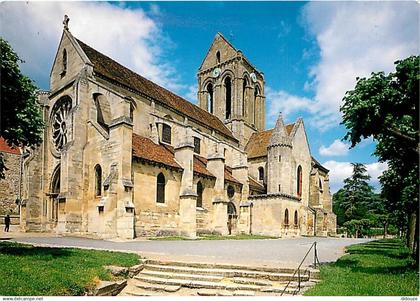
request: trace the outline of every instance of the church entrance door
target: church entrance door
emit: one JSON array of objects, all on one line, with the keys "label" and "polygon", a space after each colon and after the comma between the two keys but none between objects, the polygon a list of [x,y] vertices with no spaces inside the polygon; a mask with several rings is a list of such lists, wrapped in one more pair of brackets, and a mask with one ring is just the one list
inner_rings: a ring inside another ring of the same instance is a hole
[{"label": "church entrance door", "polygon": [[237,217],[237,213],[236,208],[233,202],[229,202],[227,208],[228,220],[227,224],[228,228],[228,233],[230,236],[235,229],[236,229]]},{"label": "church entrance door", "polygon": [[49,217],[50,217],[50,221],[53,225],[53,227],[56,227],[58,222],[59,210],[59,201],[58,197],[60,192],[60,165],[58,165],[54,170],[53,174],[52,175],[51,184],[50,203],[49,208],[50,212]]}]

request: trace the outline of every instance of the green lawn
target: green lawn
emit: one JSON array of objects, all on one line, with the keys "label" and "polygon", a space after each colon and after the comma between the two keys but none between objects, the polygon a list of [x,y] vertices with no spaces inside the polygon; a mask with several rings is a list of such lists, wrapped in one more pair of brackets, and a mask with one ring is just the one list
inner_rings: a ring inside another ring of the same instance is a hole
[{"label": "green lawn", "polygon": [[266,236],[258,235],[240,234],[238,235],[225,236],[213,234],[200,234],[196,239],[192,239],[180,236],[167,236],[157,237],[147,238],[150,240],[243,240],[262,239],[275,239],[275,237]]},{"label": "green lawn", "polygon": [[322,281],[304,294],[307,296],[329,296],[333,295],[344,296],[419,296],[419,275],[416,267],[407,250],[399,239],[385,239],[347,247],[348,254],[340,258],[335,263],[321,266],[320,273]]},{"label": "green lawn", "polygon": [[36,247],[14,243],[6,242],[0,242],[0,295],[5,296],[27,295],[32,296],[52,296],[75,295],[83,295],[87,288],[93,288],[98,280],[112,280],[112,275],[102,267],[105,265],[132,266],[139,262],[139,256],[135,254],[67,248],[50,248]]}]

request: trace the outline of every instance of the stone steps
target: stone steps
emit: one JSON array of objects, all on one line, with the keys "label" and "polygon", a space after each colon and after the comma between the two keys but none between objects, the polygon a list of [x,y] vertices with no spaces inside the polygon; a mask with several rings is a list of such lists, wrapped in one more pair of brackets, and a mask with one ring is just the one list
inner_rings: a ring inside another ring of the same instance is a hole
[{"label": "stone steps", "polygon": [[295,268],[273,267],[250,266],[246,265],[225,264],[217,263],[201,263],[173,261],[161,261],[148,259],[143,264],[152,265],[167,266],[176,267],[197,268],[221,269],[245,269],[249,271],[271,272],[278,273],[293,273]]},{"label": "stone steps", "polygon": [[[298,284],[298,279],[297,275],[293,276],[293,270],[282,268],[239,266],[241,265],[195,263],[179,262],[161,262],[154,260],[149,260],[144,263],[144,268],[140,273],[129,280],[126,288],[122,291],[120,295],[125,296],[157,296],[172,295],[187,296],[191,295],[196,296],[277,296],[282,294],[288,282],[291,281],[284,295],[291,295],[297,290]],[[315,283],[312,278],[312,274],[316,274],[317,270],[311,270],[309,275],[307,274],[301,278],[301,290],[305,290]]]},{"label": "stone steps", "polygon": [[[207,268],[209,267],[202,268],[196,267],[178,266],[162,265],[150,264],[146,264],[145,267],[148,271],[158,271],[170,273],[175,273],[179,274],[188,273],[193,273],[196,275],[211,275],[223,277],[241,277],[245,278],[266,279],[274,281],[286,281],[293,280],[297,279],[297,275],[293,276],[293,270],[289,273],[269,272],[254,270],[243,269],[247,267],[239,267],[231,268],[231,266],[228,268]],[[308,278],[308,274],[302,277],[306,281]],[[285,269],[279,269],[282,271]]]}]

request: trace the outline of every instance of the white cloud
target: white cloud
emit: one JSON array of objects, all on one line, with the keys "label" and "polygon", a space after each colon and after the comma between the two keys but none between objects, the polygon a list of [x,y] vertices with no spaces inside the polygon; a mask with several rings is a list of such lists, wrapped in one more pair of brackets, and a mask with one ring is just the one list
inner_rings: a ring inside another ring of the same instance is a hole
[{"label": "white cloud", "polygon": [[[339,108],[346,91],[353,89],[356,82],[356,77],[364,77],[369,76],[371,72],[382,71],[389,72],[394,70],[394,61],[419,53],[419,5],[415,2],[362,2],[310,2],[304,6],[302,17],[307,29],[316,39],[320,53],[320,61],[311,67],[311,81],[306,83],[304,89],[314,89],[314,96],[312,101],[276,105],[275,108],[287,105],[289,112],[304,111],[310,113],[309,123],[322,131],[338,125],[341,120]],[[288,93],[284,91],[276,92],[272,94],[281,93]],[[293,99],[292,95],[288,95],[287,99]],[[311,106],[302,105],[306,102]]]},{"label": "white cloud", "polygon": [[[350,162],[340,162],[332,160],[324,163],[323,164],[326,168],[330,170],[329,175],[331,192],[334,193],[338,190],[343,187],[343,180],[351,176],[353,171],[353,168]],[[370,184],[376,188],[379,188],[379,182],[378,178],[387,168],[387,164],[385,163],[374,162],[374,163],[365,164],[368,173],[371,177]]]},{"label": "white cloud", "polygon": [[186,91],[183,96],[184,98],[193,103],[198,105],[197,93],[198,89],[198,85],[196,84],[188,86],[185,89]]},{"label": "white cloud", "polygon": [[[39,85],[47,83],[50,69],[59,41],[62,30],[62,20],[65,13],[70,17],[70,30],[73,35],[124,65],[144,76],[170,89],[178,89],[183,87],[178,83],[178,78],[174,77],[175,71],[173,66],[163,60],[165,49],[162,45],[168,42],[159,25],[141,9],[130,9],[122,5],[114,5],[104,2],[25,2],[8,2],[1,4],[0,16],[1,34],[5,39],[9,41],[21,57],[31,64],[23,64],[22,70],[36,79]],[[155,7],[154,12],[159,8]]]},{"label": "white cloud", "polygon": [[311,100],[308,98],[295,96],[288,93],[282,90],[278,91],[274,90],[269,87],[266,87],[265,92],[266,97],[269,101],[267,103],[268,107],[266,111],[267,111],[267,118],[269,124],[274,124],[277,119],[279,112],[282,112],[287,121],[287,119],[293,112],[306,109],[311,107]]},{"label": "white cloud", "polygon": [[345,143],[344,143],[338,139],[336,139],[332,144],[326,147],[327,146],[322,145],[319,149],[319,153],[324,156],[343,156],[348,154],[350,145]]}]

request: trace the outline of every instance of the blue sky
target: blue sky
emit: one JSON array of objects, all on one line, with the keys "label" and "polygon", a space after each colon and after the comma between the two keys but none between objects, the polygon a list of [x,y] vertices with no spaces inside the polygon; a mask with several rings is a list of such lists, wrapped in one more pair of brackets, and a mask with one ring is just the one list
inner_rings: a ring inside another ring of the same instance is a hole
[{"label": "blue sky", "polygon": [[312,154],[329,169],[332,191],[336,191],[342,184],[342,180],[351,174],[350,162],[361,162],[367,164],[373,185],[378,187],[377,176],[386,168],[386,164],[378,164],[376,158],[371,156],[375,143],[369,139],[350,151],[346,142],[340,142],[346,131],[340,124],[341,118],[338,108],[346,90],[353,89],[356,76],[367,76],[373,71],[393,71],[393,61],[418,53],[419,8],[415,2],[205,2],[52,2],[46,3],[21,2],[17,3],[2,3],[0,11],[0,31],[25,61],[21,68],[41,89],[48,89],[48,77],[62,30],[61,23],[64,13],[70,16],[70,30],[78,38],[141,74],[194,102],[196,90],[196,73],[216,33],[220,32],[260,70],[265,73],[267,105],[267,129],[273,126],[280,110],[288,122],[294,122],[300,116],[304,118]]}]

